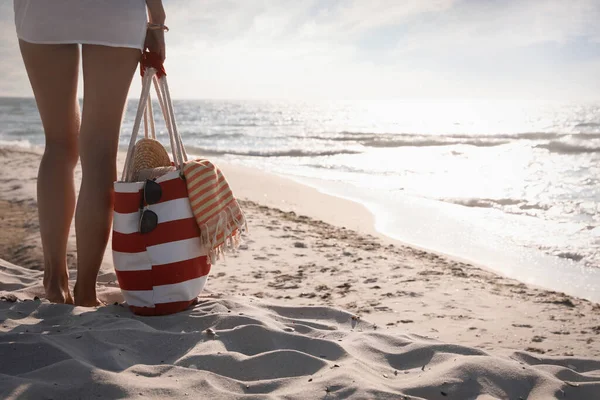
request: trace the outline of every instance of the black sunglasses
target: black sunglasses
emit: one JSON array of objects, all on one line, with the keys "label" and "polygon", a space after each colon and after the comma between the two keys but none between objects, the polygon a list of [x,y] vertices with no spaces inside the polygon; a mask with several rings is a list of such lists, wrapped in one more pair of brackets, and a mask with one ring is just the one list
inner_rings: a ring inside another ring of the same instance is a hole
[{"label": "black sunglasses", "polygon": [[145,234],[154,230],[158,224],[158,217],[156,213],[151,210],[144,208],[144,202],[149,205],[158,203],[162,196],[162,190],[160,185],[156,182],[152,180],[146,180],[142,191],[143,193],[140,199],[140,208],[142,211],[139,223],[139,232]]}]

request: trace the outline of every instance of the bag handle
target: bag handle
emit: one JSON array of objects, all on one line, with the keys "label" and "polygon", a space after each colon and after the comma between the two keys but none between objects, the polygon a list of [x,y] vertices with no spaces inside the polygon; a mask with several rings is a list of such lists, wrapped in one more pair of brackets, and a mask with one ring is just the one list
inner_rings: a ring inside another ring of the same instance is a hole
[{"label": "bag handle", "polygon": [[150,131],[150,139],[156,139],[155,121],[154,118],[152,104],[151,96],[148,96],[147,107],[144,113],[144,126],[145,138],[149,138],[149,129]]},{"label": "bag handle", "polygon": [[150,125],[152,138],[156,138],[150,95],[151,86],[154,82],[154,87],[157,93],[158,100],[168,131],[174,163],[178,169],[182,170],[184,162],[188,160],[181,137],[178,132],[172,102],[164,68],[159,57],[153,53],[145,53],[140,64],[140,69],[142,76],[142,89],[126,158],[123,172],[121,180],[127,182],[133,180],[133,158],[135,150],[135,146],[142,119],[144,119],[145,128],[145,137],[148,137],[148,118],[150,121]]},{"label": "bag handle", "polygon": [[[187,154],[183,145],[181,137],[178,132],[169,88],[167,82],[163,61],[161,59],[159,54],[154,52],[145,52],[142,57],[141,67],[140,72],[143,77],[146,68],[154,68],[156,71],[156,77],[153,82],[156,90],[159,95],[159,102],[166,122],[170,125],[176,144],[179,148],[178,152],[181,157],[181,164],[188,160]],[[162,93],[165,99],[161,99],[160,93]]]}]

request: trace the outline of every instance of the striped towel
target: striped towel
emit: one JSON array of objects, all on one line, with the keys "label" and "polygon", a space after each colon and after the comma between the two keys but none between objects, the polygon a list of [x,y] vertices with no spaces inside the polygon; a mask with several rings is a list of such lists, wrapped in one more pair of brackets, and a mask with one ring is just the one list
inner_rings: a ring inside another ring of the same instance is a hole
[{"label": "striped towel", "polygon": [[239,245],[242,231],[247,231],[247,225],[244,213],[235,198],[227,181],[219,168],[206,159],[198,159],[184,163],[183,171],[185,178],[191,207],[201,232],[201,242],[207,249],[212,263],[221,258],[226,250],[235,250]]}]

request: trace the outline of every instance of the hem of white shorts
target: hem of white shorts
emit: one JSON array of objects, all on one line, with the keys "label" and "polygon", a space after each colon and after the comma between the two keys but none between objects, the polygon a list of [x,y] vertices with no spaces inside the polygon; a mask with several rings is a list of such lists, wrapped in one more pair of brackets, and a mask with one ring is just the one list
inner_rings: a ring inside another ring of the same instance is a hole
[{"label": "hem of white shorts", "polygon": [[134,48],[143,51],[143,45],[138,45],[119,43],[105,42],[99,41],[77,40],[32,40],[25,38],[21,36],[18,36],[19,39],[29,43],[36,44],[80,44],[99,45],[111,47]]}]

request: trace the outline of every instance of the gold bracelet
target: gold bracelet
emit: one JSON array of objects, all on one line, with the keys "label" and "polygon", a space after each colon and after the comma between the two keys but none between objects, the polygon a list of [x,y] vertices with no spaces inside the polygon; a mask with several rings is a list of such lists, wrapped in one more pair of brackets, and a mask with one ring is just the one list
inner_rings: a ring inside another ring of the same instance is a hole
[{"label": "gold bracelet", "polygon": [[166,25],[162,24],[147,23],[147,28],[150,30],[162,30],[168,33],[169,29]]}]

